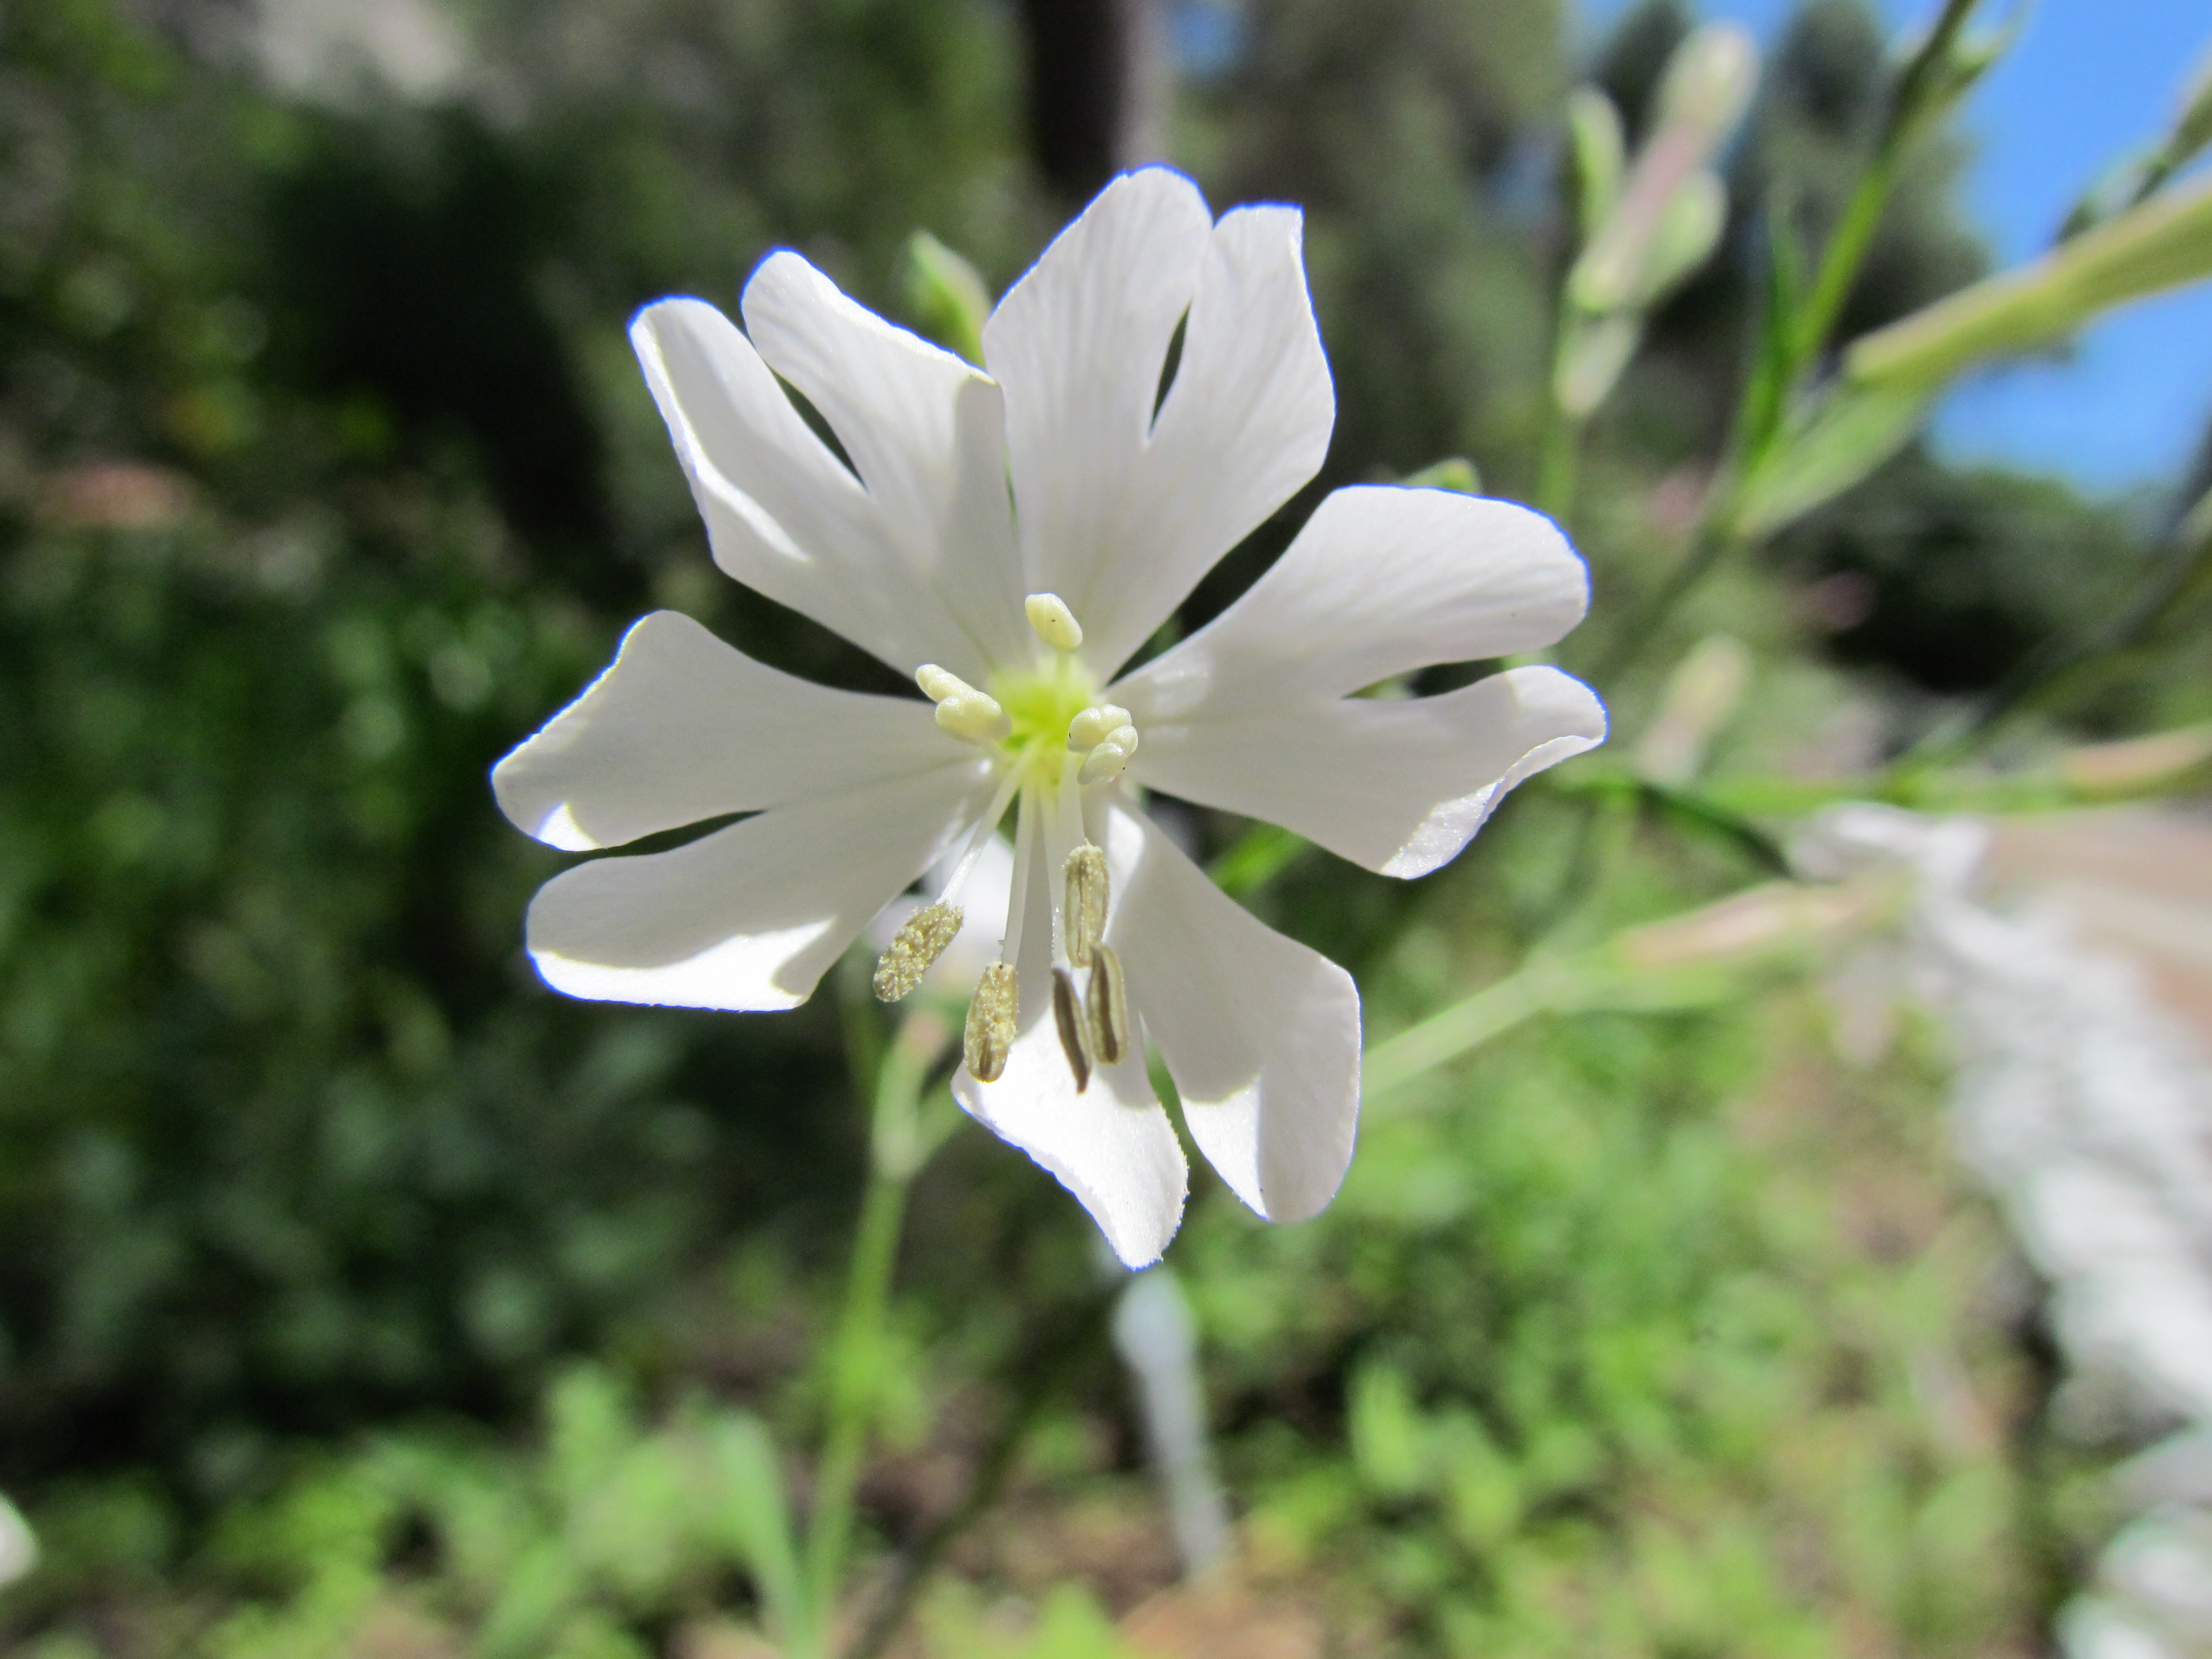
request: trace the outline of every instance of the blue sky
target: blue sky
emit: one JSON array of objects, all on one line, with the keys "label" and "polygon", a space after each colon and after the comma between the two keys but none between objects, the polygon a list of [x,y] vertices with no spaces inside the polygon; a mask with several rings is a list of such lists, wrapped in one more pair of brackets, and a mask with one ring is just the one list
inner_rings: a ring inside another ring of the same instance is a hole
[{"label": "blue sky", "polygon": [[[2112,158],[2162,133],[2188,73],[2212,39],[2212,7],[2203,0],[2035,0],[2019,41],[1972,95],[1965,120],[1978,150],[1967,178],[1970,206],[2006,264],[2040,252],[2070,204]],[[2212,415],[2212,283],[2145,302],[2101,321],[2081,336],[2069,362],[2027,363],[1990,371],[1960,386],[1938,414],[1936,439],[1948,454],[2056,469],[2100,492],[2173,479],[2183,469]],[[1792,8],[1790,0],[1700,0],[1705,15],[1737,18],[1769,43]],[[1895,27],[1919,25],[1933,15],[1939,0],[1875,0]],[[1582,0],[1586,25],[1594,34],[1623,10],[1627,0]],[[1989,0],[1985,11],[2002,16],[2008,0]]]}]

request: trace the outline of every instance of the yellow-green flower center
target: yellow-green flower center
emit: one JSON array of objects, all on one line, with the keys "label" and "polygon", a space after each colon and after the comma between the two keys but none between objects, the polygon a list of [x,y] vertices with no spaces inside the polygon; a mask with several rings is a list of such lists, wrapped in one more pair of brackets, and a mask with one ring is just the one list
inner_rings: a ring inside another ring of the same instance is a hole
[{"label": "yellow-green flower center", "polygon": [[1098,700],[1096,682],[1078,659],[1070,655],[1059,654],[1031,668],[994,672],[987,683],[988,692],[1003,710],[1010,729],[996,746],[1014,765],[1024,769],[1030,781],[1055,788],[1066,765],[1080,764],[1082,757],[1070,754],[1066,744],[1071,722]]}]

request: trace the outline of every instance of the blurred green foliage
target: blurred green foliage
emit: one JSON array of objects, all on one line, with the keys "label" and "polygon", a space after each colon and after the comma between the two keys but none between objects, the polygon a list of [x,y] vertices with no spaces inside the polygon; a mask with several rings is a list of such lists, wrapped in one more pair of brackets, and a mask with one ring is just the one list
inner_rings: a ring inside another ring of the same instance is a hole
[{"label": "blurred green foliage", "polygon": [[[3,1639],[37,1656],[746,1653],[768,1430],[796,1444],[820,1412],[818,1279],[839,1261],[862,1159],[836,997],[770,1018],[588,1006],[546,994],[519,951],[522,907],[556,861],[497,818],[484,769],[589,678],[639,610],[672,605],[769,662],[842,684],[886,686],[889,671],[717,576],[621,331],[638,303],[685,290],[724,302],[768,247],[797,245],[862,300],[902,316],[907,237],[926,228],[1003,288],[1054,227],[1024,156],[1011,12],[987,0],[484,0],[466,9],[468,93],[426,108],[368,84],[282,96],[254,76],[221,7],[50,0],[0,9],[0,1469],[39,1527],[48,1565],[0,1599]],[[1930,1056],[1838,1079],[1807,1005],[1788,998],[1717,1013],[1538,1025],[1372,1113],[1348,1189],[1322,1222],[1270,1230],[1205,1186],[1176,1255],[1202,1318],[1225,1461],[1261,1578],[1316,1601],[1360,1651],[1779,1655],[1986,1652],[2029,1639],[2086,1509],[2051,1469],[2012,1456],[2041,1383],[2008,1341],[1995,1233],[1945,1182]],[[1570,64],[1553,0],[1252,0],[1234,61],[1182,93],[1176,143],[1214,201],[1297,199],[1341,412],[1323,486],[1469,455],[1497,489],[1526,489],[1548,365],[1548,295],[1565,260],[1552,162]],[[1012,1522],[983,1529],[921,1619],[938,1651],[1066,1659],[1118,1650],[1110,1611],[1162,1577],[1141,1549],[1028,1522],[1070,1492],[1149,1518],[1081,1218],[1018,1155],[957,1138],[917,1186],[896,1339],[876,1357],[894,1464],[863,1495],[878,1537],[913,1544],[948,1510],[941,1475],[986,1468],[989,1424],[1031,1401]],[[1889,686],[1972,695],[2112,599],[2150,554],[2149,514],[1999,472],[1958,473],[1913,448],[1688,611],[1652,661],[1723,625],[1753,644],[1760,691],[1714,764],[1771,769]],[[1789,33],[1734,169],[1724,257],[1668,303],[1594,440],[1581,541],[1598,582],[1589,653],[1679,532],[1738,374],[1770,225],[1825,234],[1881,91],[1881,36],[1858,0],[1814,0]],[[1570,803],[1529,789],[1453,872],[1409,889],[1283,844],[1246,849],[1236,877],[1266,916],[1355,969],[1379,1036],[1502,972],[1526,947],[1692,904],[1758,874],[1741,843],[1616,821],[1617,873],[1589,883]],[[1847,331],[1883,323],[1982,270],[1956,207],[1957,141],[1922,149],[1845,314]],[[2112,729],[2204,713],[2201,644],[2184,641],[2056,716]],[[1635,121],[1689,14],[1663,3],[1633,11],[1592,70]],[[1200,590],[1189,621],[1225,603],[1304,514],[1297,503]],[[1650,688],[1605,688],[1632,734]]]}]

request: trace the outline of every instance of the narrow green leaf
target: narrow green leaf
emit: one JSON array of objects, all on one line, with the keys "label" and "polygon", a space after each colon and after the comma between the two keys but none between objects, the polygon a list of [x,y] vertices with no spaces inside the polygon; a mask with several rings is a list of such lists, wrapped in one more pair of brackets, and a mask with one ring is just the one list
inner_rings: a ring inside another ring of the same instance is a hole
[{"label": "narrow green leaf", "polygon": [[2212,178],[2188,189],[2154,198],[2087,231],[2028,265],[1995,276],[1854,343],[1846,357],[1846,374],[1861,387],[1931,392],[1967,368],[1989,358],[2026,351],[2060,337],[2104,310],[2212,276]]},{"label": "narrow green leaf", "polygon": [[720,1517],[731,1547],[750,1571],[771,1631],[787,1640],[799,1640],[806,1617],[795,1534],[774,1441],[766,1425],[750,1414],[734,1413],[716,1418],[705,1427],[705,1460],[711,1473],[709,1485],[726,1504]]},{"label": "narrow green leaf", "polygon": [[1737,511],[1738,533],[1753,538],[1773,533],[1858,483],[1905,445],[1917,429],[1928,405],[1929,394],[1915,387],[1865,388],[1846,383],[1799,407],[1747,481]]}]

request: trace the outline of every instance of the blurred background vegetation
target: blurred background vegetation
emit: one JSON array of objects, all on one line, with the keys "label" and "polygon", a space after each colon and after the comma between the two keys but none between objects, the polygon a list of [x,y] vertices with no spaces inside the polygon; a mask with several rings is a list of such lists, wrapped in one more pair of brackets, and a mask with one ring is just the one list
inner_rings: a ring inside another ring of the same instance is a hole
[{"label": "blurred background vegetation", "polygon": [[[1469,455],[1498,494],[1532,491],[1564,233],[1558,110],[1572,80],[1594,77],[1637,123],[1692,12],[1670,0],[1635,7],[1586,64],[1555,0],[1212,0],[1158,13],[989,0],[526,0],[256,9],[221,0],[41,0],[0,7],[0,1480],[39,1533],[42,1565],[0,1598],[0,1643],[30,1656],[744,1655],[747,1410],[800,1433],[819,1411],[818,1349],[866,1156],[836,997],[770,1018],[580,1004],[547,993],[519,950],[524,903],[557,861],[499,819],[486,769],[592,675],[638,611],[673,605],[779,666],[880,689],[888,672],[718,575],[622,331],[638,304],[679,290],[724,302],[770,247],[797,246],[864,302],[909,321],[901,249],[927,227],[1003,287],[1133,144],[1188,167],[1213,203],[1297,201],[1340,413],[1323,477],[1199,591],[1189,622],[1226,603],[1327,488]],[[2100,1534],[2093,1452],[2053,1449],[2035,1288],[1949,1172],[1939,1113],[1943,1062],[1923,1032],[1862,1069],[1833,1060],[1816,1000],[1789,987],[1717,1010],[1538,1024],[1374,1108],[1343,1199],[1310,1226],[1265,1228],[1202,1174],[1174,1261],[1195,1306],[1252,1604],[1236,1622],[1309,1653],[1757,1655],[2029,1653]],[[866,1525],[886,1547],[928,1538],[980,1478],[1004,1480],[1000,1510],[958,1538],[908,1639],[945,1654],[1241,1651],[1190,1625],[1101,1306],[1088,1223],[1026,1159],[976,1134],[956,1138],[917,1185]],[[2085,499],[2050,478],[1952,466],[1917,446],[1703,593],[1608,701],[1632,740],[1669,663],[1716,628],[1751,645],[1759,688],[1715,763],[1815,776],[1874,763],[2113,600],[2160,545],[2172,502]],[[1735,216],[1717,260],[1669,301],[1593,439],[1576,535],[1596,572],[1594,618],[1562,660],[1595,660],[1686,523],[1732,406],[1771,204],[1816,239],[1833,219],[1884,94],[1887,44],[1863,0],[1809,0],[1787,30],[1729,168]],[[1585,891],[1565,781],[1525,789],[1462,861],[1411,888],[1305,853],[1245,895],[1260,913],[1353,968],[1381,1034],[1502,973],[1540,933],[1599,932],[1721,894],[1763,873],[1758,848],[1630,822],[1607,881]],[[1884,323],[1982,274],[1949,132],[1921,143],[1844,316],[1846,334]],[[2203,629],[2153,641],[2027,727],[2030,735],[2124,732],[2212,714]],[[1193,818],[1215,850],[1243,826]]]}]

